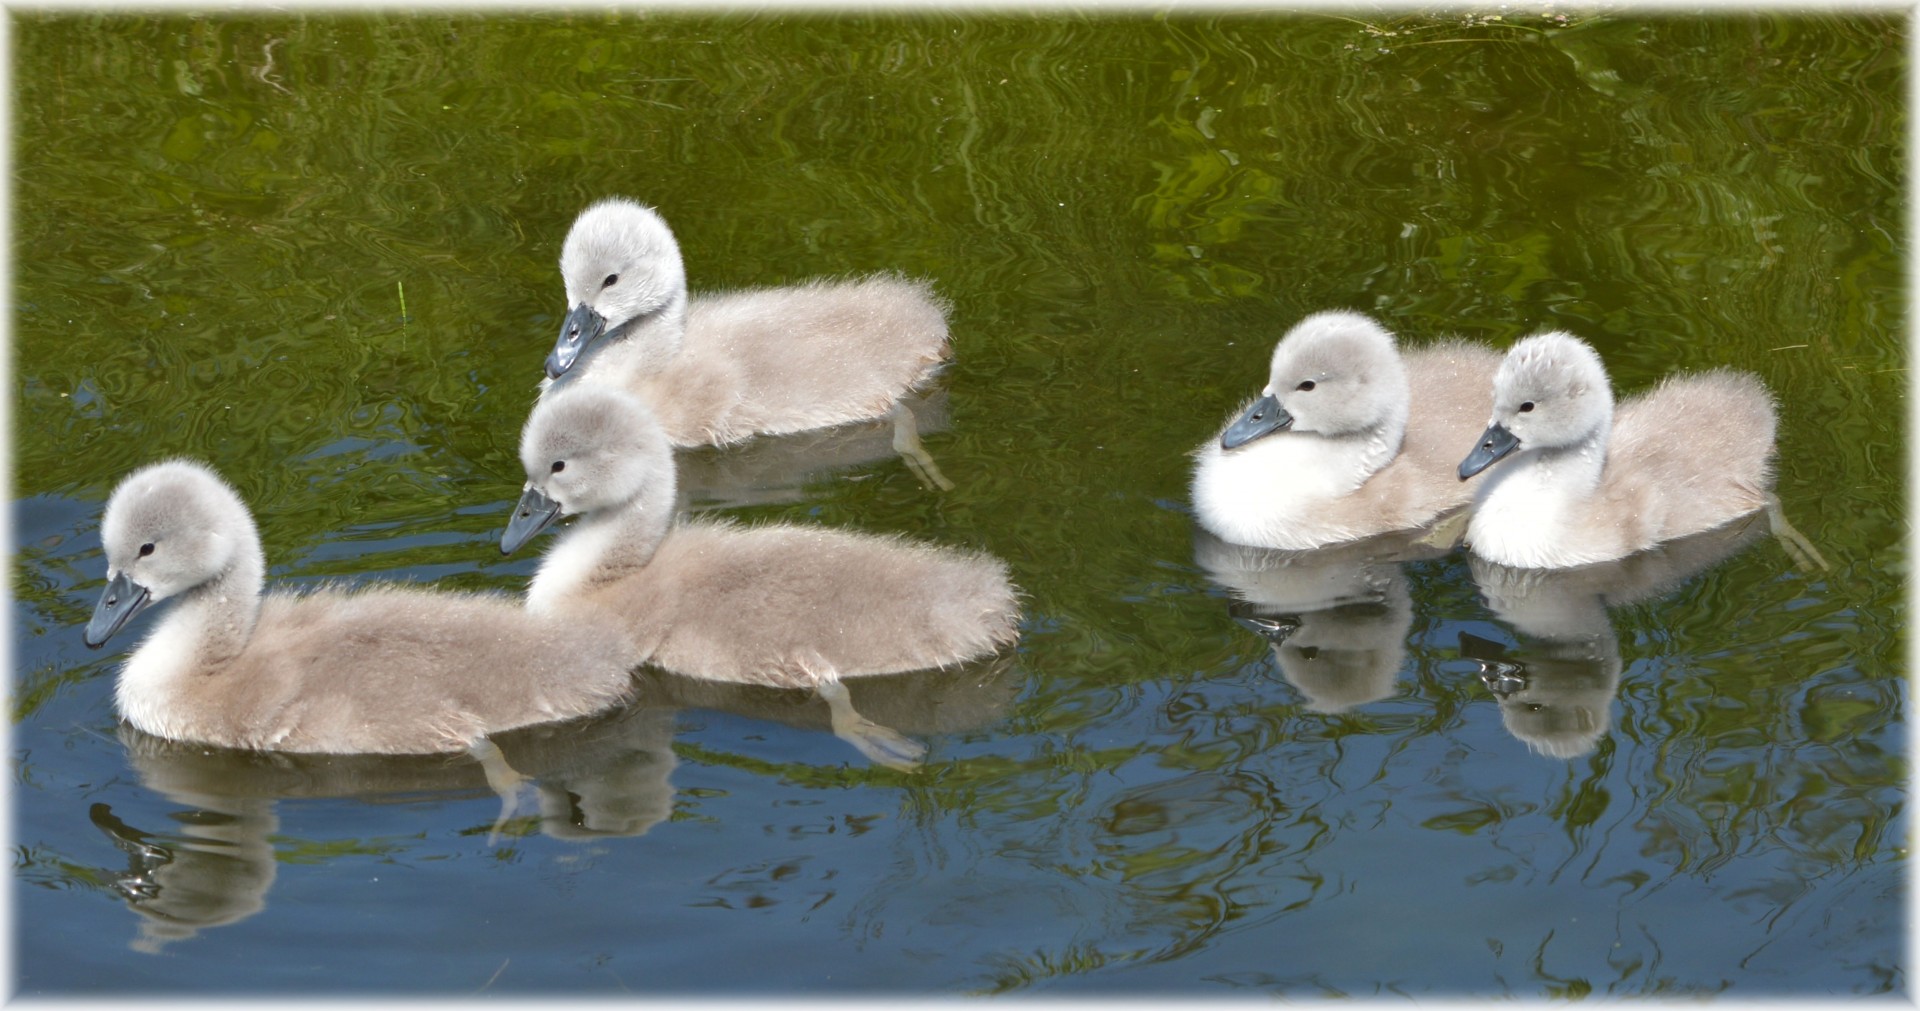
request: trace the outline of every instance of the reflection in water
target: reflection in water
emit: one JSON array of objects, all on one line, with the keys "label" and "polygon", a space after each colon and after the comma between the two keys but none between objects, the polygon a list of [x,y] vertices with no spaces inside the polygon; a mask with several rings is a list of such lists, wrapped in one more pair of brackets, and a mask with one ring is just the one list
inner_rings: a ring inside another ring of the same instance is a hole
[{"label": "reflection in water", "polygon": [[[192,937],[201,929],[237,923],[263,910],[279,864],[271,836],[280,828],[275,806],[279,799],[353,798],[373,804],[452,796],[479,798],[501,791],[504,809],[495,834],[518,807],[520,788],[529,782],[537,795],[537,830],[550,837],[570,841],[643,834],[672,816],[675,714],[683,707],[715,709],[803,728],[834,729],[835,708],[812,692],[700,681],[663,672],[637,673],[638,699],[627,707],[585,719],[524,728],[497,735],[481,755],[319,755],[225,749],[162,739],[123,725],[118,731],[128,760],[146,786],[179,807],[168,816],[180,827],[168,832],[128,823],[107,804],[93,804],[89,817],[114,845],[128,854],[128,869],[113,875],[113,887],[143,919],[133,949],[153,954],[170,942]],[[921,735],[983,728],[1003,718],[1021,689],[1013,655],[949,669],[860,679],[848,686],[848,705],[875,722]]]},{"label": "reflection in water", "polygon": [[113,879],[112,886],[142,918],[133,950],[157,954],[166,943],[194,936],[201,928],[226,925],[249,917],[265,908],[265,895],[274,882],[278,863],[268,837],[278,826],[271,799],[168,795],[188,808],[173,815],[181,827],[178,833],[149,833],[123,823],[106,804],[96,803],[89,809],[90,820],[129,856],[128,870]]},{"label": "reflection in water", "polygon": [[1482,680],[1499,701],[1504,724],[1511,733],[1539,753],[1558,758],[1574,758],[1591,752],[1611,724],[1611,707],[1621,675],[1622,661],[1608,609],[1660,596],[1729,557],[1769,531],[1766,513],[1757,513],[1717,528],[1612,562],[1571,569],[1516,569],[1470,557],[1471,570],[1485,604],[1520,635],[1522,646],[1511,653],[1495,642],[1462,634],[1461,654],[1482,663]]},{"label": "reflection in water", "polygon": [[[165,740],[122,725],[119,736],[142,784],[180,807],[170,816],[182,825],[178,833],[152,832],[124,821],[103,804],[93,807],[93,822],[131,856],[130,870],[116,879],[116,888],[143,919],[134,950],[156,953],[165,943],[193,936],[201,929],[235,923],[262,910],[278,864],[270,837],[279,827],[274,805],[280,798],[355,798],[374,803],[415,800],[428,795],[487,796],[489,781],[481,763],[468,756],[315,755],[233,750]],[[540,831],[554,838],[576,840],[608,835],[640,835],[671,815],[673,710],[644,699],[640,703],[589,719],[519,729],[493,739],[502,758],[537,786]]]},{"label": "reflection in water", "polygon": [[1316,551],[1282,551],[1231,544],[1195,526],[1195,559],[1212,580],[1235,596],[1228,610],[1235,620],[1269,641],[1282,676],[1302,693],[1310,710],[1334,714],[1390,695],[1406,657],[1406,645],[1413,618],[1412,602],[1401,562],[1446,553],[1407,534],[1397,534]]},{"label": "reflection in water", "polygon": [[803,501],[806,484],[827,474],[899,457],[928,488],[953,488],[921,445],[919,436],[948,429],[948,395],[945,385],[938,385],[903,397],[890,417],[780,436],[759,435],[741,444],[724,447],[703,446],[677,450],[675,456],[681,508],[701,511]]}]

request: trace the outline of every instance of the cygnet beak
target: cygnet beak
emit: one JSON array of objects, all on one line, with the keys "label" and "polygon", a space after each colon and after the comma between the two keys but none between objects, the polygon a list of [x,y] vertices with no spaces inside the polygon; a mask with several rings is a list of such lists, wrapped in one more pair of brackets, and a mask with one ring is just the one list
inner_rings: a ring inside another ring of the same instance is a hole
[{"label": "cygnet beak", "polygon": [[1485,431],[1480,441],[1460,465],[1458,473],[1460,480],[1465,481],[1519,447],[1519,440],[1500,424],[1494,423]]},{"label": "cygnet beak", "polygon": [[93,614],[83,633],[83,641],[88,648],[98,649],[151,601],[150,589],[133,582],[127,573],[114,574],[105,588]]},{"label": "cygnet beak", "polygon": [[503,555],[510,554],[542,531],[561,515],[561,505],[536,488],[527,487],[517,505],[501,540],[501,551]]},{"label": "cygnet beak", "polygon": [[548,378],[557,379],[570,370],[590,344],[605,332],[607,319],[583,302],[574,308],[566,317],[554,349],[546,359],[545,367]]},{"label": "cygnet beak", "polygon": [[1226,429],[1221,438],[1221,449],[1230,450],[1276,431],[1287,430],[1295,420],[1280,404],[1274,395],[1263,395]]},{"label": "cygnet beak", "polygon": [[1267,640],[1271,645],[1278,646],[1285,643],[1288,638],[1301,627],[1302,621],[1299,616],[1290,614],[1282,615],[1261,614],[1255,606],[1242,601],[1234,601],[1229,606],[1228,611],[1230,616],[1236,623]]}]

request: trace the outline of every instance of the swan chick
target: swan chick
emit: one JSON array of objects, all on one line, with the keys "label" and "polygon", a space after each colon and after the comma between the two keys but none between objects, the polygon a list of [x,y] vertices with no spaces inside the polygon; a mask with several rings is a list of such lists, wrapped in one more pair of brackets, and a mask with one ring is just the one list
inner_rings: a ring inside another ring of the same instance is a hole
[{"label": "swan chick", "polygon": [[[559,262],[569,309],[547,363],[542,395],[558,381],[615,386],[635,393],[651,406],[673,446],[726,445],[759,434],[785,434],[892,416],[901,396],[924,385],[948,354],[948,304],[924,281],[890,274],[689,297],[682,254],[671,230],[654,208],[614,197],[595,203],[579,214],[565,238]],[[908,460],[924,469],[929,462],[923,453]]]},{"label": "swan chick", "polygon": [[1470,550],[1489,561],[1516,568],[1565,568],[1618,559],[1673,539],[1706,531],[1770,506],[1776,417],[1773,399],[1756,375],[1727,369],[1669,377],[1658,386],[1615,407],[1610,381],[1599,355],[1582,339],[1552,330],[1517,341],[1502,361],[1493,383],[1493,405],[1485,432],[1457,468],[1463,481],[1505,460],[1479,483],[1466,537]]},{"label": "swan chick", "polygon": [[397,587],[262,594],[265,564],[257,529],[241,497],[211,469],[192,460],[172,460],[143,467],[124,477],[109,499],[101,525],[109,581],[83,634],[86,645],[98,649],[149,605],[177,600],[124,664],[116,681],[116,709],[130,726],[158,737],[243,749],[330,753],[429,753],[462,751],[493,732],[588,714],[621,703],[632,687],[619,638],[583,635],[496,596],[440,593]]},{"label": "swan chick", "polygon": [[1191,492],[1196,516],[1205,529],[1232,543],[1284,550],[1308,550],[1387,533],[1422,528],[1468,505],[1472,495],[1454,477],[1458,440],[1476,433],[1490,404],[1489,383],[1500,357],[1490,348],[1463,341],[1445,341],[1401,354],[1392,335],[1374,320],[1358,313],[1334,311],[1309,315],[1286,333],[1273,350],[1269,380],[1259,397],[1229,421],[1216,440],[1199,448]]},{"label": "swan chick", "polygon": [[634,659],[697,679],[815,690],[830,703],[835,731],[881,762],[910,768],[924,749],[854,714],[839,679],[947,667],[991,654],[1018,638],[1019,606],[1004,563],[988,555],[879,536],[783,523],[749,527],[713,520],[674,520],[674,464],[666,436],[639,399],[614,389],[581,386],[560,392],[537,405],[522,434],[521,453],[528,483],[502,538],[502,551],[511,553],[561,516],[580,517],[544,557],[529,587],[526,605],[533,612],[610,624],[631,638]]}]

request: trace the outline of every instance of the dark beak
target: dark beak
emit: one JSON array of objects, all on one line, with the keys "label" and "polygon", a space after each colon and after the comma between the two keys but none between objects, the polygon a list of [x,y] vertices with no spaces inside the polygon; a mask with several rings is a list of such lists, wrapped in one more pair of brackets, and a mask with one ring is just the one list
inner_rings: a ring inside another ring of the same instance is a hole
[{"label": "dark beak", "polygon": [[1290,427],[1295,419],[1284,410],[1274,396],[1266,395],[1256,401],[1226,429],[1221,438],[1221,449],[1230,450],[1276,431],[1281,431]]},{"label": "dark beak", "polygon": [[1231,618],[1238,624],[1276,646],[1283,644],[1301,625],[1301,618],[1293,615],[1263,615],[1251,604],[1235,600],[1229,606],[1228,611]]},{"label": "dark beak", "polygon": [[110,579],[83,634],[83,641],[88,648],[98,649],[151,601],[149,589],[135,583],[123,572]]},{"label": "dark beak", "polygon": [[545,529],[561,515],[561,505],[537,489],[529,487],[524,492],[517,505],[501,540],[501,551],[503,555],[510,554]]},{"label": "dark beak", "polygon": [[1494,423],[1486,430],[1479,443],[1461,463],[1458,471],[1460,480],[1465,481],[1508,454],[1519,446],[1519,440],[1500,424]]},{"label": "dark beak", "polygon": [[584,303],[575,307],[564,320],[560,335],[553,350],[545,361],[545,369],[549,378],[557,379],[570,370],[588,346],[605,332],[606,318]]}]

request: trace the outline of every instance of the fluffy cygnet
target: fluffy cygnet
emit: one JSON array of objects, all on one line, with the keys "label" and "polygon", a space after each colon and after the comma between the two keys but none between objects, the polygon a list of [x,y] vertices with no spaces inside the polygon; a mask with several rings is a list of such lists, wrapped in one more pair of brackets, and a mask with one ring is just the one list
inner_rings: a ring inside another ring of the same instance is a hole
[{"label": "fluffy cygnet", "polygon": [[988,555],[824,528],[778,524],[745,528],[724,521],[674,520],[675,480],[671,450],[659,426],[636,397],[605,387],[580,386],[561,391],[539,403],[523,432],[521,453],[528,484],[501,543],[510,553],[561,515],[580,514],[580,519],[545,556],[528,590],[527,607],[537,613],[612,624],[633,638],[633,658],[694,678],[820,690],[832,702],[846,702],[839,678],[939,668],[993,653],[1017,638],[1019,607],[1004,563]]},{"label": "fluffy cygnet", "polygon": [[109,500],[101,526],[109,580],[84,636],[88,647],[100,647],[144,607],[177,596],[178,602],[127,660],[118,677],[115,706],[129,725],[156,736],[235,748],[326,753],[419,753],[460,751],[491,732],[589,714],[621,702],[630,691],[629,667],[619,636],[582,634],[498,597],[388,587],[263,594],[264,561],[257,529],[240,496],[207,466],[177,459],[144,467],[124,477]]},{"label": "fluffy cygnet", "polygon": [[594,204],[578,215],[564,242],[560,262],[570,312],[548,362],[543,392],[564,375],[564,385],[607,385],[634,392],[650,405],[672,445],[728,444],[759,434],[783,434],[888,416],[901,396],[924,383],[948,353],[947,306],[926,281],[885,274],[854,280],[816,280],[798,285],[689,298],[681,252],[670,229],[657,211],[617,197]]},{"label": "fluffy cygnet", "polygon": [[1607,373],[1592,347],[1565,332],[1548,332],[1523,339],[1509,350],[1494,379],[1491,421],[1479,443],[1458,466],[1462,481],[1509,457],[1480,481],[1466,538],[1472,551],[1485,559],[1514,568],[1563,568],[1616,559],[1675,538],[1706,531],[1773,504],[1771,467],[1776,421],[1773,400],[1756,375],[1723,369],[1669,378],[1652,390],[1615,407]]},{"label": "fluffy cygnet", "polygon": [[1400,354],[1391,335],[1371,318],[1348,312],[1323,312],[1305,318],[1284,336],[1274,350],[1269,381],[1261,397],[1232,419],[1218,439],[1197,449],[1192,495],[1197,518],[1209,531],[1232,543],[1288,550],[1311,549],[1390,532],[1420,528],[1469,503],[1471,494],[1454,476],[1458,439],[1475,434],[1491,403],[1489,383],[1500,357],[1490,348],[1462,341],[1445,341]]}]

